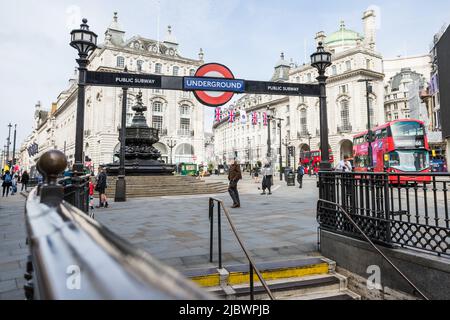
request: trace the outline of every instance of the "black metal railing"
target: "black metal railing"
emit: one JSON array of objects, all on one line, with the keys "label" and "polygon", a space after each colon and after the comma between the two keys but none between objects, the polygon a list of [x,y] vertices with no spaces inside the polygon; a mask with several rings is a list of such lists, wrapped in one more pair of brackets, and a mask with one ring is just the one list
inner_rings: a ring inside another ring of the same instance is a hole
[{"label": "black metal railing", "polygon": [[85,175],[81,176],[64,177],[57,182],[64,187],[64,200],[70,204],[74,206],[85,213],[89,213],[89,182],[92,175]]},{"label": "black metal railing", "polygon": [[415,284],[407,277],[404,274],[380,249],[374,244],[366,233],[359,226],[352,218],[350,214],[340,205],[333,202],[320,199],[318,202],[317,212],[321,212],[323,209],[327,210],[334,207],[342,213],[346,219],[357,231],[374,249],[377,253],[381,255],[383,259],[387,261],[396,272],[413,288],[414,292],[418,293],[420,296],[426,300],[429,300],[424,294],[423,292],[419,290]]},{"label": "black metal railing", "polygon": [[[450,183],[450,174],[442,174],[434,173],[409,175],[405,174],[371,173],[354,173],[320,172],[319,176],[320,198],[341,205],[350,215],[362,230],[375,242],[389,246],[398,246],[427,251],[440,255],[450,256],[450,240],[448,190]],[[324,206],[318,212],[319,222],[322,228],[357,237],[359,233],[355,229],[336,208],[328,208]]]},{"label": "black metal railing", "polygon": [[249,265],[249,275],[250,295],[250,299],[254,301],[254,272],[260,281],[264,289],[270,298],[272,300],[276,300],[266,282],[263,278],[253,259],[244,245],[240,237],[228,211],[225,206],[222,200],[214,198],[209,198],[209,209],[210,231],[210,262],[213,263],[213,247],[214,219],[214,212],[215,202],[217,205],[217,222],[218,226],[217,230],[218,234],[218,265],[219,269],[222,269],[222,232],[221,215],[222,211],[227,219],[232,231],[245,255],[248,261]]},{"label": "black metal railing", "polygon": [[61,300],[105,300],[134,299],[138,300],[183,299],[215,299],[211,295],[199,288],[176,271],[153,258],[145,252],[134,247],[64,200],[64,186],[57,184],[57,176],[67,163],[63,154],[51,150],[52,155],[47,157],[46,169],[53,168],[51,172],[41,172],[46,178],[45,183],[31,191],[26,201],[25,214],[27,237],[30,253],[26,268],[25,278],[27,282],[24,287],[26,299]]}]

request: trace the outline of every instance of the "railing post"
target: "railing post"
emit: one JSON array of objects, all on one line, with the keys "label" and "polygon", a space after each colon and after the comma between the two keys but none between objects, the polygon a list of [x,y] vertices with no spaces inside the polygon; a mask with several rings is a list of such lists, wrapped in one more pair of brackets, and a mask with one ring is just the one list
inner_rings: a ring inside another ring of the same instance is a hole
[{"label": "railing post", "polygon": [[254,301],[254,279],[253,270],[253,266],[250,261],[249,268],[250,268],[249,271],[250,281],[249,279],[250,287],[250,300]]},{"label": "railing post", "polygon": [[210,198],[209,201],[209,211],[210,229],[210,263],[214,262],[213,261],[213,219],[214,213],[213,215],[214,204],[214,200]]},{"label": "railing post", "polygon": [[219,269],[222,269],[222,246],[221,227],[221,204],[219,201],[218,206],[218,246],[219,264]]},{"label": "railing post", "polygon": [[62,173],[67,166],[67,160],[65,155],[60,151],[56,150],[52,150],[44,153],[39,159],[37,167],[40,173],[45,177],[45,181],[40,190],[40,196],[41,202],[49,206],[53,207],[57,207],[61,203],[64,198],[64,187],[57,184],[58,175]]},{"label": "railing post", "polygon": [[389,174],[385,173],[383,177],[384,189],[385,196],[384,198],[385,216],[386,222],[387,220],[386,227],[386,242],[391,245],[392,245],[391,234],[391,223],[390,204],[390,200],[389,179]]}]

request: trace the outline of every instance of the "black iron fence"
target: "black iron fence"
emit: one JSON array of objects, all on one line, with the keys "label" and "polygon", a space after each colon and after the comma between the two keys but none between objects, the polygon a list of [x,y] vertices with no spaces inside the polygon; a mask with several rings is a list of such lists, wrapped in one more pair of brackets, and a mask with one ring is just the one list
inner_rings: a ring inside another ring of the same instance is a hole
[{"label": "black iron fence", "polygon": [[[450,228],[448,194],[448,188],[450,184],[450,174],[418,174],[413,176],[404,174],[321,172],[319,178],[320,198],[340,205],[369,237],[372,241],[389,246],[399,246],[422,250],[442,255],[450,256]],[[317,217],[321,228],[359,238],[360,234],[335,206],[330,206],[326,203],[319,203]]]},{"label": "black iron fence", "polygon": [[85,213],[89,213],[89,202],[90,198],[89,193],[89,183],[91,176],[89,175],[80,176],[66,177],[57,182],[64,187],[64,199],[65,201],[79,209]]}]

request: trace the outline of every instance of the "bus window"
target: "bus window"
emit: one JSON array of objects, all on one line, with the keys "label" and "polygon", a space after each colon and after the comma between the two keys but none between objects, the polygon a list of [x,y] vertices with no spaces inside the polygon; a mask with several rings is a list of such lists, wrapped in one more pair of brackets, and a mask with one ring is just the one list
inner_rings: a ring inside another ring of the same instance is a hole
[{"label": "bus window", "polygon": [[398,148],[406,148],[404,147],[413,148],[424,147],[424,136],[425,134],[423,125],[417,122],[407,121],[402,122],[398,122],[391,125],[391,131],[395,146]]},{"label": "bus window", "polygon": [[429,151],[417,150],[415,151],[394,151],[389,154],[389,161],[388,163],[389,167],[405,172],[415,172],[422,171],[430,167],[429,153],[427,152]]}]

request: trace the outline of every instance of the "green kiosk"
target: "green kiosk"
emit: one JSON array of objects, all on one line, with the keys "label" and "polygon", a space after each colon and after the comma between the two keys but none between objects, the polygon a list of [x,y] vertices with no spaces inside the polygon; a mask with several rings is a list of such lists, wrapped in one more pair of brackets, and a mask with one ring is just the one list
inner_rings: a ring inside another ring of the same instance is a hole
[{"label": "green kiosk", "polygon": [[183,163],[181,169],[181,175],[184,176],[195,176],[197,172],[198,168],[196,164],[190,163]]}]

